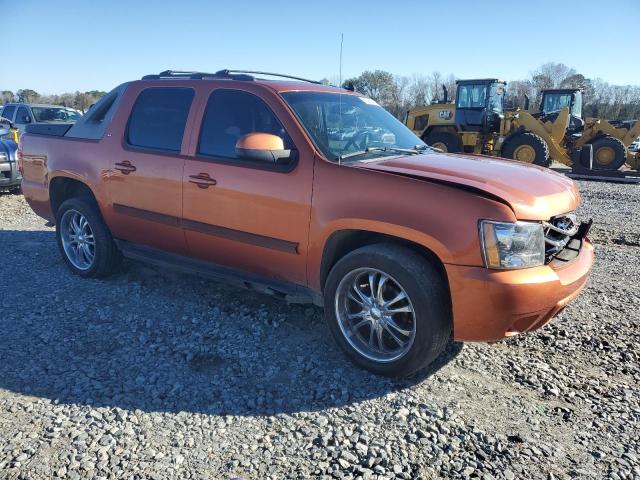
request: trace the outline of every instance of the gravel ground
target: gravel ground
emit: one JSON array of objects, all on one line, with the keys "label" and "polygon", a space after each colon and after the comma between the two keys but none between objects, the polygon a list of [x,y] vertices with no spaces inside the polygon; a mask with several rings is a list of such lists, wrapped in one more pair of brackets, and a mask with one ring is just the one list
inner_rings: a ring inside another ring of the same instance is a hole
[{"label": "gravel ground", "polygon": [[640,366],[639,362],[640,288],[640,186],[583,182],[581,217],[594,217],[593,238],[597,245],[597,261],[589,284],[581,296],[543,330],[494,344],[451,344],[434,368],[413,378],[399,381],[378,378],[351,365],[329,340],[319,308],[287,305],[272,298],[133,263],[116,277],[100,281],[80,279],[69,274],[57,252],[53,230],[31,212],[21,196],[0,196],[0,244],[3,250],[0,280],[3,313],[0,319],[0,479],[9,478],[203,478],[472,478],[493,479],[640,478]]}]

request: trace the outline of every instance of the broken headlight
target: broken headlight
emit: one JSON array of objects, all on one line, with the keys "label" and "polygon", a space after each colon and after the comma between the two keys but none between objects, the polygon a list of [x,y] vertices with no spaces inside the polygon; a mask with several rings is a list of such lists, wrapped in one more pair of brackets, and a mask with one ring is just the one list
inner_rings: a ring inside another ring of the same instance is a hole
[{"label": "broken headlight", "polygon": [[526,268],[544,265],[545,259],[545,244],[542,224],[538,222],[522,222],[508,223],[483,220],[480,224],[480,234],[485,266],[494,269],[515,269]]}]

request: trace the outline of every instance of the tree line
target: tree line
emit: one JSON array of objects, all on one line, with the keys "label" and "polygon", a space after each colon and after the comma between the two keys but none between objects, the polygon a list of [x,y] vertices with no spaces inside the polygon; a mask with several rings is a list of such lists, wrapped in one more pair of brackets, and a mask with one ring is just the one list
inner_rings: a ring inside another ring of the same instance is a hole
[{"label": "tree line", "polygon": [[[640,85],[613,85],[599,78],[591,79],[564,64],[549,62],[531,72],[529,77],[525,79],[507,81],[506,108],[523,108],[525,104],[525,95],[529,97],[531,106],[535,108],[539,105],[542,90],[552,88],[583,88],[583,116],[589,116],[612,120],[640,119]],[[402,118],[406,112],[412,108],[443,100],[444,94],[442,86],[447,88],[449,100],[455,100],[456,87],[455,82],[457,78],[454,74],[444,75],[436,71],[427,75],[417,74],[410,77],[395,75],[384,70],[364,71],[359,77],[350,78],[343,82],[343,87],[352,84],[356,90],[372,98],[398,118]]]},{"label": "tree line", "polygon": [[107,92],[96,90],[84,92],[77,91],[74,93],[68,93],[49,95],[42,95],[31,89],[21,89],[14,93],[9,90],[4,90],[0,92],[0,105],[13,102],[28,103],[39,103],[57,105],[73,108],[85,113],[90,106],[107,93]]},{"label": "tree line", "polygon": [[[599,78],[590,79],[565,64],[549,62],[530,72],[529,78],[507,81],[506,108],[524,107],[525,95],[529,97],[533,107],[539,105],[542,90],[552,88],[568,88],[579,87],[584,89],[583,115],[613,120],[640,119],[640,85],[613,85]],[[364,71],[359,77],[350,78],[343,82],[343,86],[351,84],[360,92],[375,100],[398,118],[402,118],[406,112],[412,108],[443,100],[443,84],[448,89],[448,100],[455,100],[456,87],[455,82],[457,77],[452,74],[444,75],[438,71],[427,74],[416,74],[411,77],[396,75],[383,70]],[[95,90],[86,92],[65,93],[58,95],[42,95],[31,89],[22,89],[15,92],[5,90],[0,93],[0,104],[18,101],[28,103],[46,103],[67,106],[84,112],[107,92]],[[332,83],[324,78],[323,83]]]}]

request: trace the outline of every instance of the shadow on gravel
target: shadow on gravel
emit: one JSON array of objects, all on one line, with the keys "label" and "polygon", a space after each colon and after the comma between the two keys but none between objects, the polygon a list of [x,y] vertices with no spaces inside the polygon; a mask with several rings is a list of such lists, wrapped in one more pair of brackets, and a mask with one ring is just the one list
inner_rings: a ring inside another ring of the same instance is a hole
[{"label": "shadow on gravel", "polygon": [[0,277],[3,307],[0,323],[0,388],[65,404],[78,404],[134,410],[238,415],[242,416],[317,411],[335,407],[344,407],[406,389],[426,380],[455,357],[462,349],[462,344],[452,343],[430,368],[410,378],[393,380],[375,376],[352,365],[335,346],[325,327],[321,309],[287,304],[269,297],[184,275],[161,271],[139,264],[130,264],[122,273],[105,280],[85,280],[70,274],[58,255],[53,231],[0,231],[0,243],[3,247],[3,273]]}]

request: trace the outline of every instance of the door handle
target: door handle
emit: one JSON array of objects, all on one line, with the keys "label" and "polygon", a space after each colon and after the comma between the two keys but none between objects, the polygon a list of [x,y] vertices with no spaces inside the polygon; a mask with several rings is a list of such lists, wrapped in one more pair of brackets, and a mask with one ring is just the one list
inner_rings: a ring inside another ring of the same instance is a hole
[{"label": "door handle", "polygon": [[217,183],[217,181],[209,176],[209,174],[203,172],[196,175],[189,175],[189,182],[195,184],[200,188],[206,189],[210,186],[215,186]]},{"label": "door handle", "polygon": [[115,164],[115,169],[118,170],[125,175],[127,175],[137,170],[137,168],[131,164],[131,162],[127,160],[123,161]]}]

